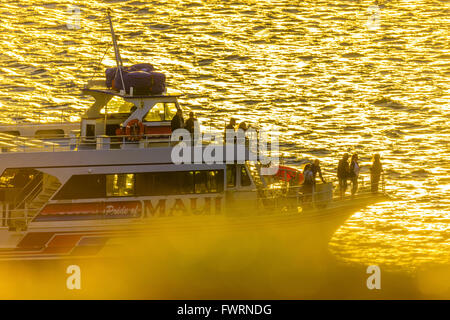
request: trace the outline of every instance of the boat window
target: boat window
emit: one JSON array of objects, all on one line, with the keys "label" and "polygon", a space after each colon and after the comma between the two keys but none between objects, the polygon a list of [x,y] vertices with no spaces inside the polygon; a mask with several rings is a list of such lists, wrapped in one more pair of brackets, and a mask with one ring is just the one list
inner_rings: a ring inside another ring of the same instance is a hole
[{"label": "boat window", "polygon": [[156,103],[152,108],[147,114],[144,118],[144,122],[160,121],[164,121],[165,116],[164,113],[164,103]]},{"label": "boat window", "polygon": [[175,103],[156,103],[147,114],[144,118],[144,122],[161,121],[170,121],[176,113],[177,109]]},{"label": "boat window", "polygon": [[22,188],[26,186],[34,177],[38,172],[33,169],[6,169],[3,173],[0,178],[0,188]]},{"label": "boat window", "polygon": [[[194,171],[182,171],[180,172],[170,172],[169,177],[172,181],[171,185],[165,190],[166,194],[190,194],[194,193]],[[165,173],[158,173],[163,175]]]},{"label": "boat window", "polygon": [[218,170],[214,170],[210,171],[207,171],[207,175],[206,186],[208,191],[211,192],[219,192],[221,184],[222,186],[223,184],[223,179],[224,178],[220,179]]},{"label": "boat window", "polygon": [[106,135],[111,136],[117,135],[116,134],[116,130],[120,128],[120,125],[118,124],[107,124],[106,127]]},{"label": "boat window", "polygon": [[194,172],[192,171],[183,171],[181,172],[175,172],[176,184],[176,188],[175,186],[174,191],[178,194],[190,194],[194,193]]},{"label": "boat window", "polygon": [[177,111],[176,104],[174,103],[165,103],[165,120],[171,120],[175,115]]},{"label": "boat window", "polygon": [[223,191],[223,170],[204,170],[202,171],[155,172],[138,173],[95,175],[80,175],[72,176],[69,180],[54,197],[55,200],[74,199],[83,199],[113,197],[142,196],[154,196],[173,195],[203,193],[218,193]]},{"label": "boat window", "polygon": [[5,134],[15,136],[20,136],[20,132],[19,131],[15,131],[16,130],[12,131],[2,131],[0,132],[1,134]]},{"label": "boat window", "polygon": [[172,195],[179,194],[206,193],[214,193],[223,191],[223,171],[219,170],[207,171],[190,171],[166,172],[140,173],[136,174],[136,194],[140,196]]},{"label": "boat window", "polygon": [[190,194],[194,192],[194,176],[193,172],[185,171],[179,172],[163,172],[141,173],[136,174],[136,189],[137,195],[142,196],[164,195],[177,194]]},{"label": "boat window", "polygon": [[37,138],[41,138],[60,137],[64,137],[65,134],[63,129],[54,129],[50,130],[37,130],[35,133],[35,137]]},{"label": "boat window", "polygon": [[88,175],[76,175],[72,176],[56,195],[53,199],[59,200],[68,199],[81,199],[100,198],[104,198],[105,194],[106,182],[105,175],[99,175],[92,174]]},{"label": "boat window", "polygon": [[241,166],[240,176],[241,178],[240,185],[243,186],[250,186],[251,184],[251,180],[249,176],[245,167],[246,166]]},{"label": "boat window", "polygon": [[6,169],[0,178],[0,187],[3,188],[14,187],[13,180],[15,176],[15,172],[16,173],[14,169]]},{"label": "boat window", "polygon": [[236,185],[236,165],[227,165],[226,171],[227,179],[227,187],[235,187]]},{"label": "boat window", "polygon": [[91,137],[95,136],[95,125],[93,124],[87,124],[86,127],[86,135],[87,137]]},{"label": "boat window", "polygon": [[106,175],[106,195],[109,197],[114,197],[131,196],[135,195],[135,174],[115,174],[111,175]]},{"label": "boat window", "polygon": [[195,178],[194,176],[195,184],[195,193],[206,193],[208,192],[207,185],[207,171],[195,171]]},{"label": "boat window", "polygon": [[[132,107],[136,108],[134,103],[126,101],[125,102],[122,98],[114,96],[109,102],[108,101],[106,111],[108,114],[117,113],[131,113]],[[105,108],[102,108],[100,112],[101,114],[105,114]]]}]

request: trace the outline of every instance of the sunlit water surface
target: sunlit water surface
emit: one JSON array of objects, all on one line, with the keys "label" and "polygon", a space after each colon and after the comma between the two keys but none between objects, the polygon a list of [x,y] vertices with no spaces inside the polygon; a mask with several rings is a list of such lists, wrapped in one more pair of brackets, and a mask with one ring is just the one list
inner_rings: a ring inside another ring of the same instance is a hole
[{"label": "sunlit water surface", "polygon": [[95,74],[102,75],[105,67],[114,65],[111,46],[100,66],[100,61],[110,41],[104,9],[112,7],[124,63],[150,62],[167,75],[169,87],[185,93],[180,102],[195,111],[205,127],[222,128],[230,116],[282,132],[282,148],[286,163],[299,166],[308,159],[319,158],[331,178],[334,174],[338,159],[343,152],[358,152],[365,166],[362,173],[368,177],[367,166],[374,151],[381,153],[388,181],[387,190],[398,200],[375,205],[356,214],[339,229],[330,243],[333,254],[344,263],[376,264],[397,270],[412,271],[429,263],[450,264],[449,245],[450,164],[449,91],[450,66],[449,37],[449,1],[387,1],[377,9],[372,1],[272,1],[268,0],[216,1],[130,1],[69,1],[81,9],[79,29],[69,29],[67,23],[77,26],[77,16],[69,16],[66,2],[34,0],[9,1],[3,0],[0,7],[0,121],[7,122],[76,120],[92,101],[81,96],[79,89]]}]

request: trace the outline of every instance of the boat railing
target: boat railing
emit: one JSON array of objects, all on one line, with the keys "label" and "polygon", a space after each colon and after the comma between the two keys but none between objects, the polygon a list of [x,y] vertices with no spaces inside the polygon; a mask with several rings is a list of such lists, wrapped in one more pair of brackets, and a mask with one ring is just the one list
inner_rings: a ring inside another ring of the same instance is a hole
[{"label": "boat railing", "polygon": [[[370,179],[370,174],[368,177],[362,173],[360,173],[358,177],[358,189],[357,187],[358,193],[368,192],[367,193],[373,192],[372,191],[372,182]],[[382,193],[386,193],[386,181],[385,174],[383,171],[380,176],[380,179],[378,183],[380,189]],[[326,179],[331,182],[337,187],[335,188],[339,188],[339,182],[338,178],[333,176],[333,177]],[[348,179],[347,193],[348,192],[350,191],[352,187],[352,183],[351,179]]]},{"label": "boat railing", "polygon": [[[14,122],[13,125],[31,125],[54,124],[65,124],[69,122],[73,117],[79,118],[81,115],[81,111],[68,107],[70,108],[58,108],[56,109],[43,111],[35,110],[33,114],[25,117],[21,114],[21,111],[17,111],[11,118]],[[10,125],[9,123],[4,125]]]},{"label": "boat railing", "polygon": [[[287,207],[283,202],[284,199],[293,203],[297,203],[299,207],[316,208],[324,207],[331,202],[347,201],[355,198],[356,197],[368,197],[376,195],[386,195],[386,181],[384,172],[382,172],[379,183],[379,190],[372,189],[372,185],[370,180],[362,174],[359,175],[358,180],[358,187],[354,195],[351,194],[351,190],[352,186],[350,181],[347,188],[346,193],[343,198],[340,197],[339,192],[339,184],[337,179],[327,179],[328,182],[322,183],[317,183],[314,188],[305,192],[304,185],[292,186],[288,184],[284,183],[275,187],[258,188],[259,201],[276,200],[272,209],[279,209],[279,207]],[[323,188],[323,186],[328,186],[328,188]]]},{"label": "boat railing", "polygon": [[6,210],[3,210],[3,215],[1,218],[1,226],[6,227],[14,231],[26,230],[30,222],[33,220],[37,210],[31,210],[25,206],[24,208],[18,208],[12,209],[8,207]]},{"label": "boat railing", "polygon": [[[179,141],[171,141],[171,134],[146,134],[138,136],[122,135],[112,135],[84,136],[75,134],[48,136],[38,138],[27,136],[17,136],[9,134],[0,133],[0,153],[27,152],[59,152],[68,151],[91,150],[126,149],[137,148],[164,147],[172,147],[179,143]],[[202,141],[202,145],[216,144],[215,145],[223,144],[223,141],[213,141]],[[271,153],[271,147],[266,152]]]},{"label": "boat railing", "polygon": [[47,136],[39,138],[22,136],[17,136],[0,133],[0,153],[30,152],[51,152],[74,151],[92,149],[102,150],[128,148],[146,148],[156,146],[170,146],[174,144],[170,139],[170,135],[152,134],[147,134],[138,138],[134,138],[129,136],[93,136],[65,135]]}]

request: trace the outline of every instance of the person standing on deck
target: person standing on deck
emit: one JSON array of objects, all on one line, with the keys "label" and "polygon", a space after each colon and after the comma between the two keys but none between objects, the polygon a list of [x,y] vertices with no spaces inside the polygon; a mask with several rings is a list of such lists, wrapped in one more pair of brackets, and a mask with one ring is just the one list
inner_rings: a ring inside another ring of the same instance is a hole
[{"label": "person standing on deck", "polygon": [[373,157],[373,160],[371,168],[370,166],[371,184],[371,191],[372,193],[376,193],[378,192],[379,182],[382,171],[382,165],[380,159],[380,155],[376,153]]},{"label": "person standing on deck", "polygon": [[178,111],[177,109],[176,115],[172,118],[171,123],[171,130],[173,133],[176,129],[183,128],[184,128],[184,120],[183,116],[182,111],[180,108]]},{"label": "person standing on deck", "polygon": [[252,127],[250,125],[246,125],[248,124],[244,121],[243,121],[239,124],[238,128],[238,132],[242,135],[243,133],[244,137],[245,145],[247,145],[248,147],[250,140],[249,142],[249,138],[246,135],[247,131]]},{"label": "person standing on deck", "polygon": [[314,185],[316,182],[316,177],[318,173],[319,175],[320,180],[321,178],[322,183],[326,183],[322,175],[320,164],[320,160],[319,159],[315,159],[311,167],[314,179]]},{"label": "person standing on deck", "polygon": [[339,162],[337,170],[338,181],[339,181],[340,198],[343,199],[347,188],[347,180],[349,177],[349,165],[348,160],[349,156],[348,153],[345,153],[342,158]]},{"label": "person standing on deck", "polygon": [[[235,118],[231,118],[229,123],[226,125],[225,130],[224,139],[225,143],[236,143],[237,140],[235,136],[234,136],[236,131],[236,120]],[[232,137],[234,137],[235,138],[233,140]]]},{"label": "person standing on deck", "polygon": [[242,129],[245,133],[250,127],[250,125],[246,125],[248,124],[244,121],[240,123],[238,127],[238,129]]},{"label": "person standing on deck", "polygon": [[230,130],[231,130],[235,131],[236,124],[236,120],[235,118],[231,118],[229,123],[228,124],[225,128],[225,131]]},{"label": "person standing on deck", "polygon": [[312,197],[313,195],[315,182],[314,181],[314,175],[312,169],[312,165],[309,163],[305,165],[303,173],[304,179],[303,184],[303,188],[304,202],[308,202],[312,201]]},{"label": "person standing on deck", "polygon": [[354,153],[352,156],[351,160],[350,169],[350,178],[352,182],[352,186],[351,193],[353,197],[356,193],[358,188],[358,180],[360,171],[360,167],[358,163],[358,157],[357,153]]},{"label": "person standing on deck", "polygon": [[186,120],[185,125],[185,129],[190,133],[191,139],[191,144],[194,145],[199,141],[197,140],[199,136],[200,130],[198,121],[195,117],[194,113],[192,112],[189,113],[189,118]]},{"label": "person standing on deck", "polygon": [[195,126],[196,128],[197,122],[198,120],[194,117],[194,113],[192,112],[189,113],[189,118],[187,120],[185,124],[185,129],[189,131],[192,134],[194,134]]}]

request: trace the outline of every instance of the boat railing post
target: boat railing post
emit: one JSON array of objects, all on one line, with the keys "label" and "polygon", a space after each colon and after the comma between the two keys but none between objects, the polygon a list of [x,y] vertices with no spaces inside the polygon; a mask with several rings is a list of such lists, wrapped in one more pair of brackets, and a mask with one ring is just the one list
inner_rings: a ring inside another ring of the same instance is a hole
[{"label": "boat railing post", "polygon": [[[360,185],[357,190],[357,193],[364,193],[364,177],[361,175],[359,175],[359,181],[360,179],[359,183]],[[363,192],[360,191],[363,190]]]},{"label": "boat railing post", "polygon": [[139,140],[139,148],[145,148],[146,143],[146,139],[141,140],[143,139]]},{"label": "boat railing post", "polygon": [[27,202],[24,202],[24,206],[23,210],[19,209],[16,211],[18,211],[16,215],[16,225],[22,223],[20,222],[25,221],[25,225],[26,224],[28,217],[28,207]]},{"label": "boat railing post", "polygon": [[69,132],[69,149],[72,150],[75,148],[76,144],[76,138],[75,134],[71,132],[70,134]]},{"label": "boat railing post", "polygon": [[311,190],[311,195],[312,207],[315,208],[315,191],[316,187],[314,183]]},{"label": "boat railing post", "polygon": [[1,204],[0,206],[1,210],[0,208],[2,215],[2,219],[1,226],[5,226],[5,212],[4,208],[5,209],[3,204]]},{"label": "boat railing post", "polygon": [[109,150],[110,148],[110,137],[105,135],[101,135],[96,137],[96,150]]},{"label": "boat railing post", "polygon": [[10,209],[10,205],[8,202],[6,205],[6,209],[5,218],[6,216],[5,226],[7,226],[10,222],[10,217],[11,213]]}]

